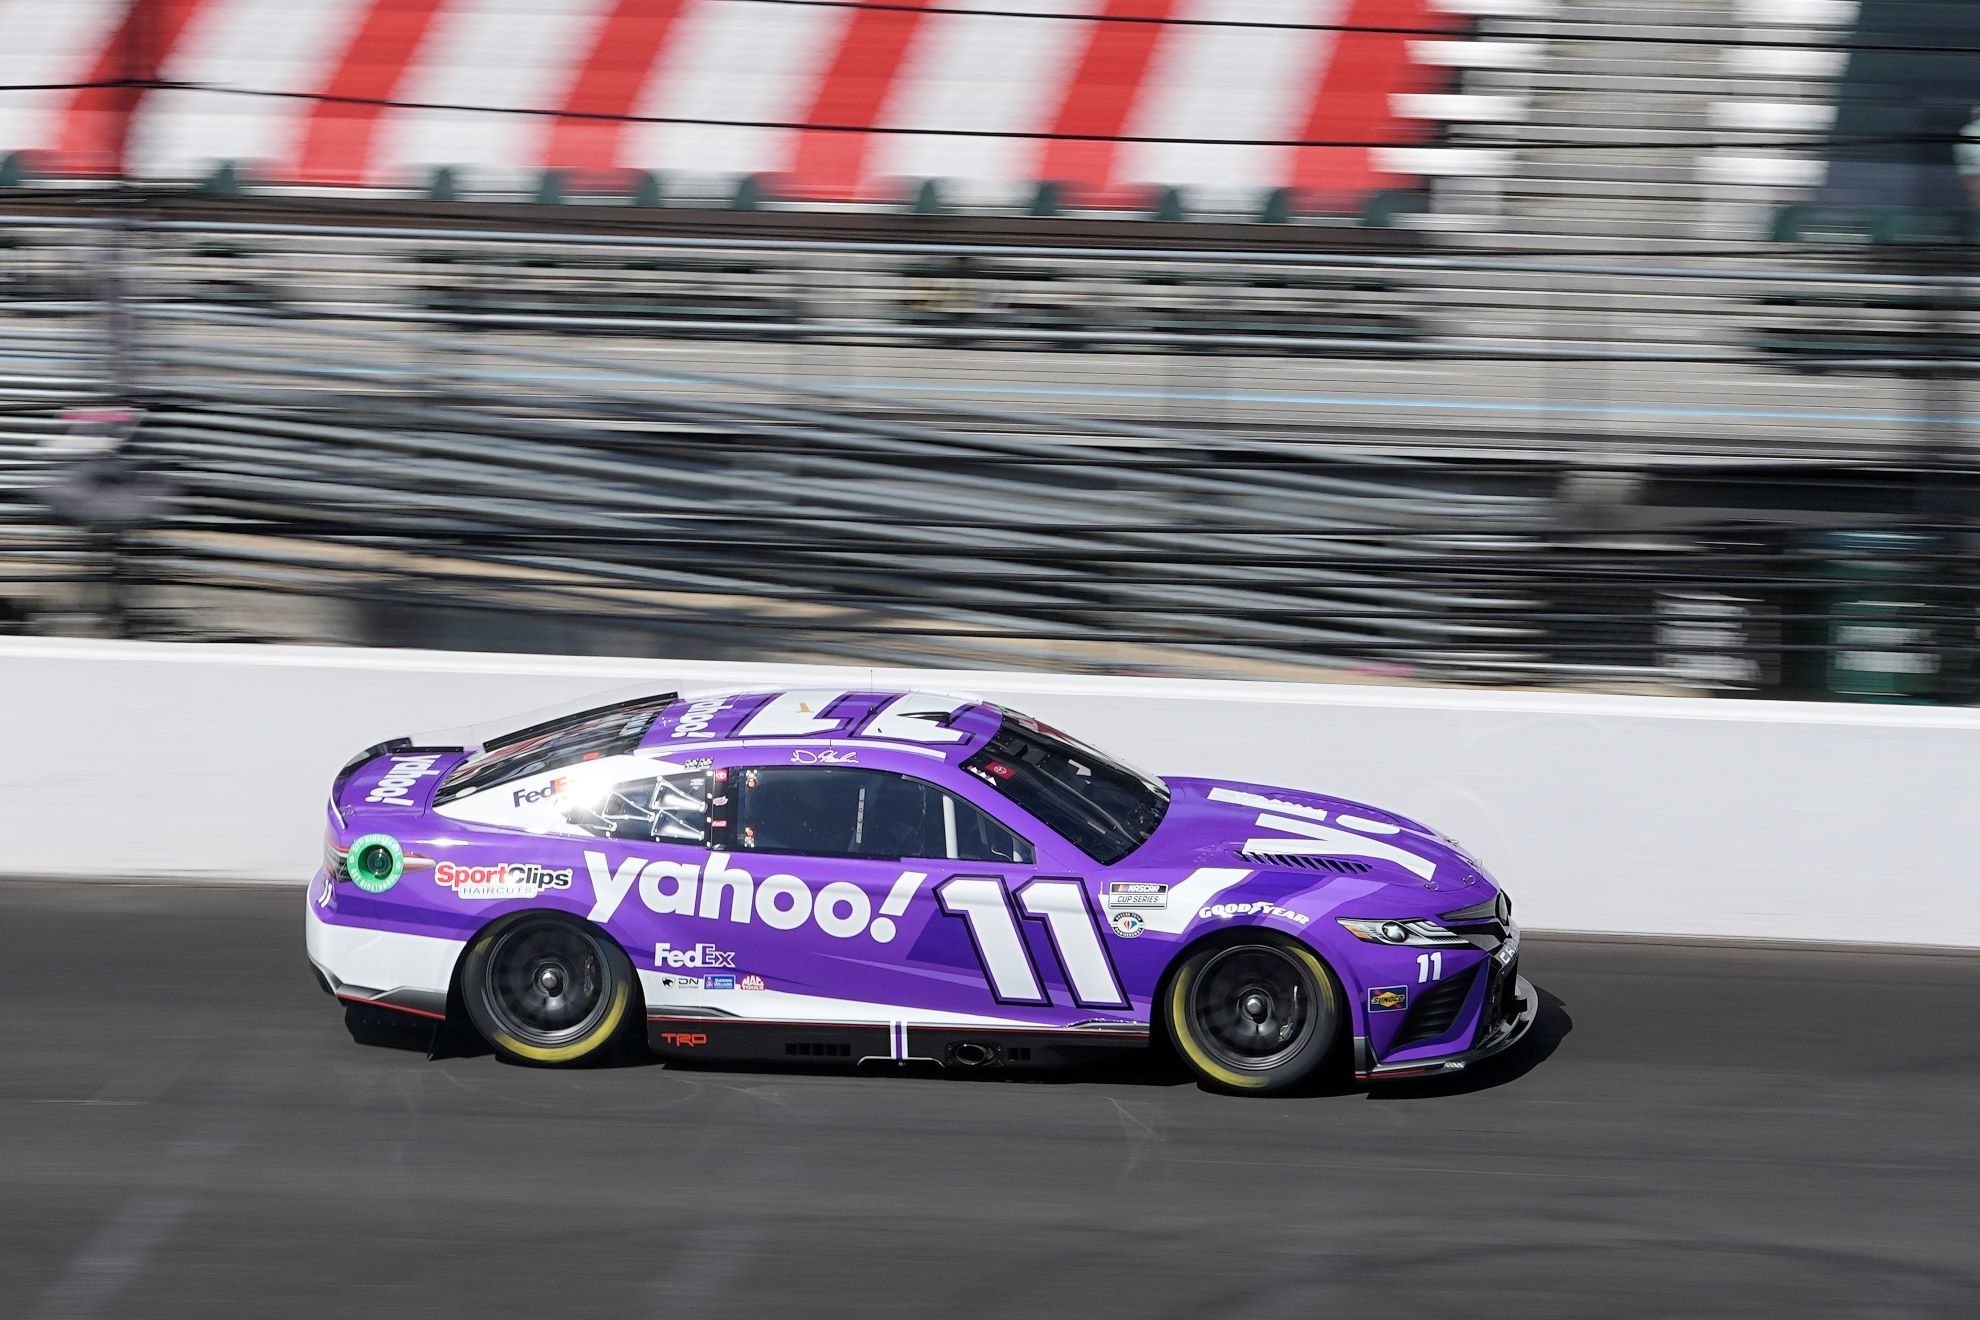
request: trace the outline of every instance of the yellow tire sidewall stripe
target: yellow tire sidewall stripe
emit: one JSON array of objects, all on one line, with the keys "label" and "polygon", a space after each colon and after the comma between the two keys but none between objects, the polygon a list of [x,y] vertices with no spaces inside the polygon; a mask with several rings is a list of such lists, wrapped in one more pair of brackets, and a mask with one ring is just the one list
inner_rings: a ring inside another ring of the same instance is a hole
[{"label": "yellow tire sidewall stripe", "polygon": [[[1255,1090],[1267,1088],[1272,1080],[1269,1075],[1243,1073],[1219,1064],[1192,1038],[1187,1011],[1188,995],[1196,976],[1195,967],[1185,967],[1176,977],[1171,987],[1169,1014],[1174,1039],[1192,1064],[1217,1082],[1238,1089]],[[1332,980],[1323,963],[1309,949],[1299,945],[1280,945],[1304,963],[1315,977],[1322,995],[1332,1004],[1335,999]]]},{"label": "yellow tire sidewall stripe", "polygon": [[563,1046],[546,1048],[527,1044],[506,1033],[497,1031],[495,1043],[519,1057],[537,1062],[550,1063],[568,1062],[583,1057],[612,1036],[623,1022],[629,998],[629,987],[622,982],[616,986],[611,1008],[594,1029],[578,1040]]}]

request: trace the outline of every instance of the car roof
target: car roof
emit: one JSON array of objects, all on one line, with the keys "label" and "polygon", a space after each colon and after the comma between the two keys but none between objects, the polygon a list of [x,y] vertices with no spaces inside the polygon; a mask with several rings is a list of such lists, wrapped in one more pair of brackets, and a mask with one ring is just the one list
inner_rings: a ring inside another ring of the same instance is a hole
[{"label": "car roof", "polygon": [[[649,755],[664,749],[669,756],[761,742],[821,744],[849,740],[876,747],[910,742],[950,764],[958,764],[983,748],[1001,727],[1005,713],[1001,707],[969,696],[924,690],[819,688],[705,691],[679,695],[657,713],[638,750]],[[961,736],[947,741],[909,737],[907,733],[923,723]],[[890,738],[888,727],[899,732]]]}]

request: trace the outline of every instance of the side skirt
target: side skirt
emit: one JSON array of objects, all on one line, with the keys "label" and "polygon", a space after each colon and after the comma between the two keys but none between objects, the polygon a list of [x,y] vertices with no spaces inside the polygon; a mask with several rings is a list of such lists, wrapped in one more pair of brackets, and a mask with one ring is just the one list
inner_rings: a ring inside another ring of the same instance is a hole
[{"label": "side skirt", "polygon": [[852,1066],[871,1061],[922,1061],[960,1070],[1050,1068],[1080,1064],[1128,1050],[1146,1050],[1151,1038],[1147,1029],[1094,1030],[940,1026],[922,1027],[901,1023],[854,1023],[786,1022],[658,1013],[647,1018],[649,1048],[665,1059],[767,1063],[782,1062]]}]

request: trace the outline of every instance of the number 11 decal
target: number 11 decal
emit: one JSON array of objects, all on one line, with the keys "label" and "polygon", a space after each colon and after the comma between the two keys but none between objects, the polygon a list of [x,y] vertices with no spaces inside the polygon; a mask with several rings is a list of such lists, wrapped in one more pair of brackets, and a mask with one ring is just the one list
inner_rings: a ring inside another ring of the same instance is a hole
[{"label": "number 11 decal", "polygon": [[[995,999],[1000,1003],[1046,1006],[1050,1001],[1002,880],[985,876],[956,876],[942,883],[934,892],[944,912],[964,920]],[[1124,1009],[1127,1005],[1081,881],[1068,878],[1040,878],[1025,883],[1015,893],[1016,906],[1027,918],[1041,922],[1052,944],[1076,1006]]]}]

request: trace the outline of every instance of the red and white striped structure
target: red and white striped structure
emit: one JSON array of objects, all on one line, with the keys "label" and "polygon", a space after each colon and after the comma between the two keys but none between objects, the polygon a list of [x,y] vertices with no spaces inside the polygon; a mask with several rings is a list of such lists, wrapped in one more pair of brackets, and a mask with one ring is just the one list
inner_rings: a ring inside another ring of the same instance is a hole
[{"label": "red and white striped structure", "polygon": [[340,186],[405,185],[441,163],[490,183],[513,184],[549,166],[595,172],[644,169],[696,176],[770,175],[789,196],[834,202],[897,196],[905,179],[943,178],[964,202],[1007,203],[1041,179],[1064,181],[1080,204],[1143,202],[1152,186],[1183,185],[1204,202],[1253,204],[1264,189],[1289,185],[1312,208],[1349,207],[1372,190],[1408,184],[1423,124],[1406,113],[1446,76],[1421,56],[1458,25],[1447,0],[582,0],[0,0],[0,151],[37,151],[36,166],[52,174],[195,178],[230,160],[270,183]]}]

